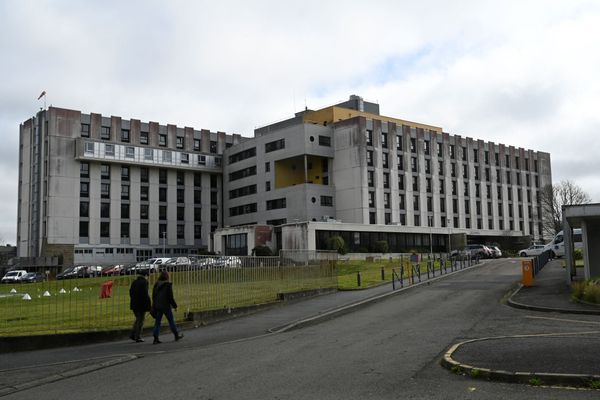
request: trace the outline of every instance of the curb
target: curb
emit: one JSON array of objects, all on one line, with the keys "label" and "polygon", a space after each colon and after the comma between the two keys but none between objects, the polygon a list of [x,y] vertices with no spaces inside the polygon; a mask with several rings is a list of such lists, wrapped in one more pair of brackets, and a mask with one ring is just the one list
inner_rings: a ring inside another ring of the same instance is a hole
[{"label": "curb", "polygon": [[138,359],[139,357],[135,355],[127,355],[99,363],[69,370],[59,374],[56,374],[24,383],[0,389],[0,397],[15,393],[16,392],[26,390],[35,387],[65,379],[85,374],[109,367]]},{"label": "curb", "polygon": [[283,333],[289,331],[306,327],[312,325],[349,313],[358,309],[384,300],[392,296],[398,295],[407,290],[418,287],[422,285],[428,285],[441,279],[466,271],[486,265],[480,262],[480,263],[441,275],[427,280],[402,287],[390,292],[377,295],[343,306],[325,311],[319,314],[281,326],[272,328],[267,331],[270,333]]},{"label": "curb", "polygon": [[596,382],[600,382],[600,375],[553,373],[528,372],[499,370],[484,368],[480,368],[466,364],[461,363],[453,359],[452,355],[463,345],[479,341],[490,340],[496,340],[506,338],[528,337],[533,335],[516,335],[512,336],[492,337],[468,340],[456,344],[449,348],[440,361],[441,366],[456,374],[460,374],[475,379],[512,383],[527,384],[534,386],[550,386],[573,387],[595,389]]},{"label": "curb", "polygon": [[553,312],[569,314],[596,315],[600,315],[600,310],[587,310],[571,309],[555,308],[539,306],[531,305],[518,302],[513,300],[513,297],[524,287],[521,283],[519,286],[509,298],[508,297],[507,304],[513,308],[524,309],[533,311],[548,312]]}]

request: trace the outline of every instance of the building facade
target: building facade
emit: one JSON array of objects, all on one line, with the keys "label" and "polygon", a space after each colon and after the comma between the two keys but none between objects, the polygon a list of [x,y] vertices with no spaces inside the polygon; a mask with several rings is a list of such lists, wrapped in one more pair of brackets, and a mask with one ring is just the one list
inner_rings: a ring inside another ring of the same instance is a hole
[{"label": "building facade", "polygon": [[222,181],[222,155],[225,149],[243,140],[240,136],[157,123],[97,114],[84,114],[79,111],[50,107],[20,125],[20,150],[17,241],[19,257],[61,256],[63,264],[107,264],[139,261],[154,256],[171,256],[194,253],[211,247],[211,233],[222,224],[221,205]]},{"label": "building facade", "polygon": [[[510,249],[533,241],[542,241],[542,207],[540,201],[540,189],[551,182],[550,154],[449,134],[438,127],[379,115],[379,105],[363,101],[359,96],[351,96],[348,101],[316,111],[306,110],[285,121],[257,129],[254,138],[233,146],[225,151],[224,180],[224,225],[231,227],[252,224],[287,225],[304,221],[322,223],[321,228],[302,229],[315,237],[305,237],[299,242],[312,243],[318,249],[324,246],[328,237],[334,234],[344,235],[350,251],[368,248],[376,237],[395,243],[394,250],[400,251],[418,247],[431,247],[428,242],[432,240],[439,249],[450,247],[446,238],[452,235],[464,235],[468,242],[498,243]],[[221,242],[228,233],[224,230],[219,232],[216,246],[230,252]],[[283,237],[277,242],[280,248],[299,240]],[[379,225],[382,229],[360,229],[361,225]],[[366,244],[361,238],[361,233],[369,237]],[[338,223],[353,225],[351,229],[344,227]]]}]

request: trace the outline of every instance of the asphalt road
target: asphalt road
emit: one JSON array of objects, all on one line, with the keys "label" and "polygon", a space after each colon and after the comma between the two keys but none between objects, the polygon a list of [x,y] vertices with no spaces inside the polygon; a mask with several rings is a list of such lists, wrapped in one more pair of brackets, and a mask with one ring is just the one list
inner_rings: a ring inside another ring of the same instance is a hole
[{"label": "asphalt road", "polygon": [[[501,301],[520,276],[520,264],[503,261],[491,261],[480,267],[405,292],[351,313],[304,328],[276,334],[263,335],[266,320],[258,315],[188,332],[189,341],[155,346],[144,344],[146,353],[134,360],[9,395],[5,399],[326,399],[571,399],[598,398],[600,392],[540,387],[480,381],[453,374],[439,365],[440,356],[453,344],[468,339],[515,334],[574,333],[598,328],[598,316],[579,316],[575,319],[509,308]],[[68,348],[35,354],[11,355],[13,364],[47,363],[52,360],[68,359]],[[109,358],[133,352],[135,345],[118,343],[94,346],[96,356]],[[544,349],[540,348],[538,356],[544,358]],[[203,335],[210,336],[212,340],[200,340]]]}]

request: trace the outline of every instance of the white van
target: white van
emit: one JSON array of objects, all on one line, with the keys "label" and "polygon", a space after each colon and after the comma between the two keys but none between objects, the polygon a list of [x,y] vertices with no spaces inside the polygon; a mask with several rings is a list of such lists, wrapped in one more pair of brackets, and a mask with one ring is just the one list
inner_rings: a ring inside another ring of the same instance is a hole
[{"label": "white van", "polygon": [[[544,251],[551,251],[552,258],[560,257],[564,256],[565,252],[564,247],[564,238],[563,231],[560,231],[554,238],[551,242],[547,243],[544,247]],[[573,229],[573,240],[575,249],[583,249],[582,234],[581,229]]]}]

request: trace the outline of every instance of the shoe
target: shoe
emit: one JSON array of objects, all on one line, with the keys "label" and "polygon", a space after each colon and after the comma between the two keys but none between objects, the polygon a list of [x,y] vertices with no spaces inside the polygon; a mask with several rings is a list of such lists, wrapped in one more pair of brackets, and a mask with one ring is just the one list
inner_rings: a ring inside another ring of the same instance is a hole
[{"label": "shoe", "polygon": [[144,339],[140,338],[136,338],[138,339],[135,339],[136,344],[137,343],[144,342]]},{"label": "shoe", "polygon": [[179,333],[177,334],[175,334],[175,341],[178,341],[183,338],[183,334]]},{"label": "shoe", "polygon": [[130,339],[134,341],[136,341],[136,339],[133,335],[133,334],[129,336]]},{"label": "shoe", "polygon": [[156,335],[154,338],[153,344],[158,344],[162,343]]}]

